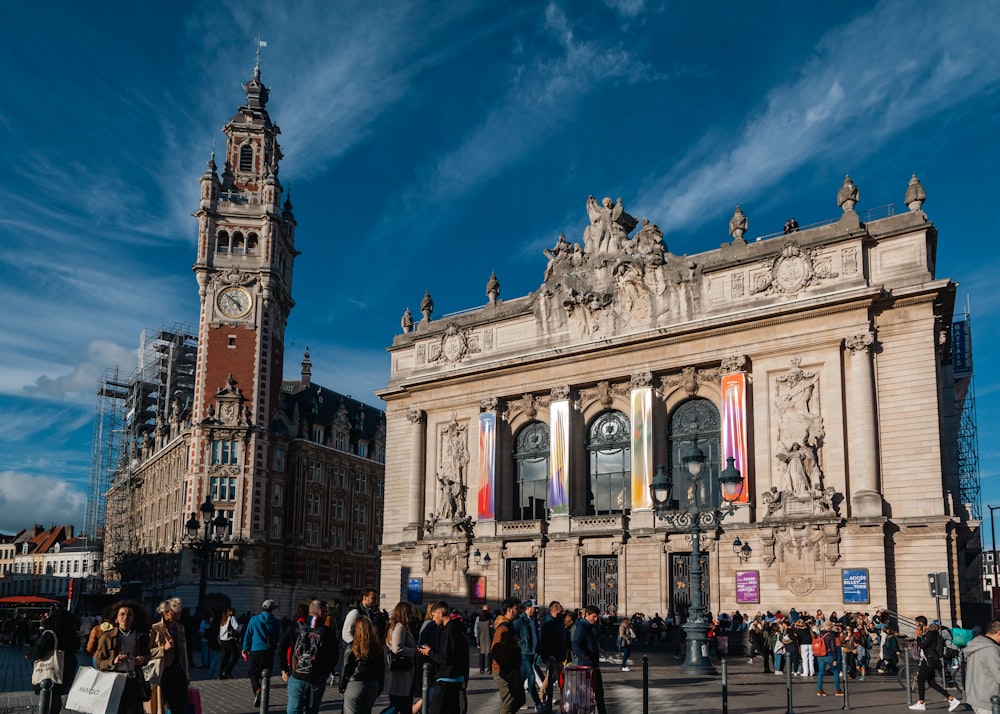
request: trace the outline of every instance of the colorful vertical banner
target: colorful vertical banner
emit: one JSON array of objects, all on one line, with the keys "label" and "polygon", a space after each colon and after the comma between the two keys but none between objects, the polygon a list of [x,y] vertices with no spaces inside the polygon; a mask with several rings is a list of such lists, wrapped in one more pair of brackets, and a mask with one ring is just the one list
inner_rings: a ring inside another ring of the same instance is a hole
[{"label": "colorful vertical banner", "polygon": [[495,520],[495,506],[494,502],[495,484],[496,419],[496,412],[486,412],[479,415],[479,452],[478,475],[479,479],[478,500],[478,520]]},{"label": "colorful vertical banner", "polygon": [[742,474],[744,486],[738,502],[748,503],[750,494],[747,479],[746,373],[741,372],[724,375],[721,382],[722,396],[722,456],[720,470],[726,467],[728,457],[733,457],[735,466]]},{"label": "colorful vertical banner", "polygon": [[631,390],[631,509],[652,509],[652,500],[650,490],[653,465],[652,444],[653,440],[652,427],[652,387],[644,387]]},{"label": "colorful vertical banner", "polygon": [[569,427],[569,402],[564,400],[555,402],[550,405],[551,424],[549,496],[549,510],[554,515],[568,515],[569,510],[568,495],[569,443],[570,432]]}]

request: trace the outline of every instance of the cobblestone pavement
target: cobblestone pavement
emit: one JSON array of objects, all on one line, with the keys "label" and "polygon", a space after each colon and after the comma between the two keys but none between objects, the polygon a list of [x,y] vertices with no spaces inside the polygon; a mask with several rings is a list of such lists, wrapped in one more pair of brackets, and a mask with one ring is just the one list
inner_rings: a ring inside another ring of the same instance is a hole
[{"label": "cobblestone pavement", "polygon": [[[620,672],[617,664],[609,664],[603,669],[608,709],[612,714],[641,714],[642,708],[643,675],[642,655],[649,655],[649,713],[654,714],[669,712],[686,712],[690,714],[718,714],[723,710],[721,677],[704,680],[684,678],[679,671],[680,662],[662,651],[634,652],[630,672]],[[782,714],[788,710],[785,677],[762,673],[760,664],[750,665],[744,658],[730,662],[728,682],[728,708],[733,714],[748,713]],[[244,663],[240,662],[231,680],[210,679],[206,670],[193,670],[193,685],[201,690],[203,714],[253,714],[252,697]],[[3,646],[0,650],[0,714],[20,714],[33,708],[37,701],[30,688],[30,664],[23,656],[23,650]],[[863,682],[851,680],[849,691],[849,709],[870,712],[907,712],[906,693],[893,677],[874,676]],[[793,682],[793,707],[797,714],[842,711],[845,699],[833,696],[832,681],[826,683],[827,698],[816,697],[815,679],[795,678]],[[473,663],[469,692],[469,711],[478,714],[491,714],[498,711],[499,703],[492,679],[487,675],[478,675],[477,657],[472,649]],[[279,714],[286,708],[286,689],[279,677],[273,677],[269,711]],[[335,688],[327,687],[321,712],[342,712],[342,702]],[[928,711],[947,711],[947,706],[936,697],[928,701]],[[373,710],[379,712],[388,705],[384,695]],[[964,704],[960,711],[970,711]]]}]

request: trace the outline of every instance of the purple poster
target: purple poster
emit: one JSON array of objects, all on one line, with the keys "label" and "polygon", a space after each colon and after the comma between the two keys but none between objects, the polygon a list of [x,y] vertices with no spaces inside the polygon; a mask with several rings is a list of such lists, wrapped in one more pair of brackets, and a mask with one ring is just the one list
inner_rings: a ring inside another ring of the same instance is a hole
[{"label": "purple poster", "polygon": [[736,600],[738,604],[756,604],[760,602],[759,583],[759,571],[737,571],[736,576]]}]

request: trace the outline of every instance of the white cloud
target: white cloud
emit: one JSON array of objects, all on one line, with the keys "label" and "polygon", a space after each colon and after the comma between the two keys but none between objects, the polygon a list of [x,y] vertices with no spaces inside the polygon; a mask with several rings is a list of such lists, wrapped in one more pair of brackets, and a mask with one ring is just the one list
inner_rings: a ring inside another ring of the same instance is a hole
[{"label": "white cloud", "polygon": [[73,365],[70,372],[56,377],[42,376],[38,377],[34,384],[26,387],[25,391],[29,394],[50,399],[65,400],[87,404],[95,403],[99,377],[109,368],[120,365],[126,373],[135,368],[137,350],[125,348],[115,343],[104,340],[92,340],[87,345],[85,355]]},{"label": "white cloud", "polygon": [[[992,91],[1000,78],[1000,59],[994,50],[996,26],[1000,21],[1000,4],[924,5],[919,13],[902,2],[883,2],[871,12],[829,32],[818,44],[815,54],[792,79],[775,87],[759,109],[751,112],[736,141],[718,152],[719,141],[702,141],[637,203],[648,205],[664,229],[696,225],[723,205],[749,201],[779,183],[804,164],[836,156],[839,172],[850,169],[849,162],[861,160],[886,141],[936,113],[959,104],[977,94]],[[892,32],[879,32],[876,28],[890,28]]]},{"label": "white cloud", "polygon": [[44,526],[71,524],[77,526],[77,532],[82,529],[85,519],[87,495],[72,484],[59,478],[46,475],[28,474],[10,470],[0,471],[0,532],[10,534],[38,523]]}]

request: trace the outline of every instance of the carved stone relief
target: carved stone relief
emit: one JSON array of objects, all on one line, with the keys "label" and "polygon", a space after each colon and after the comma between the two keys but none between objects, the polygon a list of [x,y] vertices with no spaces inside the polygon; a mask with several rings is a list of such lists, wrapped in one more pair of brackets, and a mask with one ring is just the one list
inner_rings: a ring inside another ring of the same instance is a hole
[{"label": "carved stone relief", "polygon": [[581,406],[585,406],[597,400],[604,408],[609,408],[613,405],[615,398],[627,398],[628,394],[628,388],[623,384],[613,384],[607,381],[602,381],[593,387],[584,388],[579,390],[579,400]]},{"label": "carved stone relief", "polygon": [[452,364],[462,361],[468,354],[480,353],[479,336],[468,329],[463,330],[454,324],[450,324],[440,338],[429,343],[427,347],[427,362],[441,361]]},{"label": "carved stone relief", "polygon": [[844,274],[851,275],[858,272],[858,264],[857,249],[852,247],[853,248],[846,248],[842,250],[842,267]]},{"label": "carved stone relief", "polygon": [[791,358],[791,369],[775,378],[772,406],[778,427],[774,452],[776,461],[775,472],[780,485],[774,485],[761,496],[768,510],[763,519],[805,519],[834,514],[836,510],[834,499],[836,493],[832,487],[824,487],[820,456],[825,433],[820,404],[819,378],[816,372],[800,369],[801,359],[797,356]]},{"label": "carved stone relief", "polygon": [[736,298],[743,297],[745,293],[745,277],[743,273],[736,273],[732,275],[731,284],[731,289],[732,297]]},{"label": "carved stone relief", "polygon": [[468,427],[464,424],[460,424],[454,413],[448,426],[442,429],[439,440],[437,478],[439,485],[440,501],[435,515],[438,520],[453,521],[464,519],[466,514],[467,474],[470,455],[468,448]]},{"label": "carved stone relief", "polygon": [[703,291],[702,266],[667,252],[661,229],[644,219],[634,238],[628,235],[638,224],[635,218],[624,212],[620,199],[614,204],[608,197],[599,202],[591,196],[586,205],[591,224],[584,231],[583,244],[569,243],[562,234],[553,249],[543,251],[548,258],[542,286],[536,293],[535,312],[539,332],[567,329],[571,337],[582,338],[616,334],[627,329],[656,326],[690,318],[700,306]]},{"label": "carved stone relief", "polygon": [[751,274],[753,282],[750,294],[795,294],[814,282],[837,277],[832,270],[830,258],[820,246],[804,252],[795,242],[788,242],[774,259],[766,262]]},{"label": "carved stone relief", "polygon": [[689,396],[695,396],[698,392],[701,384],[718,382],[720,375],[720,368],[710,368],[700,369],[690,366],[682,369],[681,373],[661,377],[659,395],[665,400],[677,387],[682,387]]},{"label": "carved stone relief", "polygon": [[840,558],[840,522],[819,524],[795,524],[766,528],[761,531],[761,540],[763,547],[762,559],[768,567],[778,562],[778,586],[802,597],[816,590],[821,590],[826,587],[827,569],[836,565]]}]

